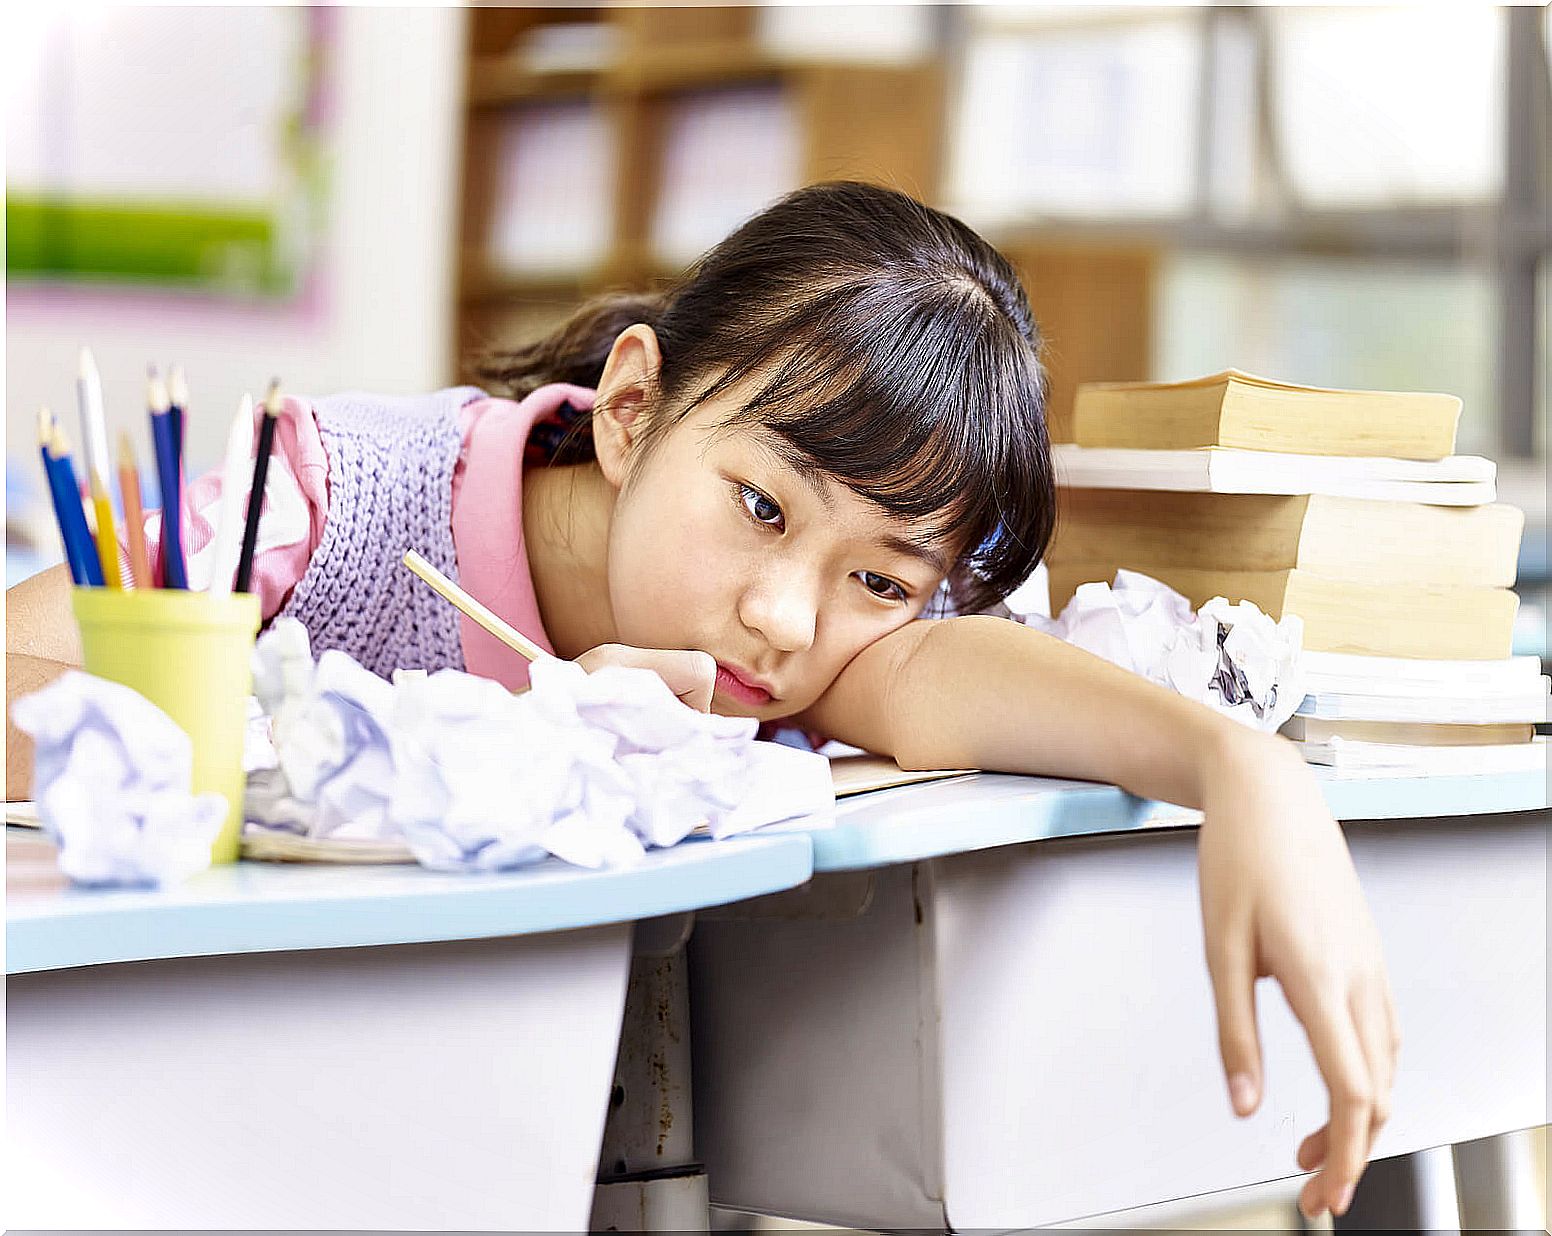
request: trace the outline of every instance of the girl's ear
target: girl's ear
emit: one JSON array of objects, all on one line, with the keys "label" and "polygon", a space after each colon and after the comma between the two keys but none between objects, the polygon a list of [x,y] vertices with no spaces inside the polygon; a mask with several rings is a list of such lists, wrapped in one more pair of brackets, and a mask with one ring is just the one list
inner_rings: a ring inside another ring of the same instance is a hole
[{"label": "girl's ear", "polygon": [[620,333],[612,347],[599,382],[592,421],[592,433],[596,456],[604,475],[616,489],[622,487],[657,389],[661,365],[661,356],[655,331],[648,325],[637,323]]}]

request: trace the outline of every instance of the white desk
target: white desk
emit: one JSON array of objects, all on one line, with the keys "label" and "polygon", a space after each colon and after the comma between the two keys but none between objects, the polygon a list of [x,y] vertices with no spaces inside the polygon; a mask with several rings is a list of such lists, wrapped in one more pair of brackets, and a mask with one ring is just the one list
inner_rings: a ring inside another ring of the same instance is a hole
[{"label": "white desk", "polygon": [[7,1221],[12,1227],[584,1230],[587,1224],[616,1052],[635,921],[800,885],[811,871],[807,836],[752,837],[656,852],[637,870],[589,872],[555,862],[500,876],[443,875],[412,867],[300,867],[244,863],[210,871],[168,892],[73,890],[53,867],[52,850],[36,833],[7,829]]},{"label": "white desk", "polygon": [[[690,946],[696,1140],[717,1205],[868,1228],[1016,1228],[1063,1221],[1298,1175],[1296,1145],[1326,1119],[1326,1096],[1300,1029],[1274,984],[1258,987],[1267,1084],[1262,1109],[1248,1122],[1233,1118],[1225,1094],[1202,944],[1192,827],[1148,828],[1179,813],[1099,785],[981,775],[874,795],[842,807],[836,829],[814,834],[816,878],[807,890],[700,917]],[[1404,1038],[1392,1118],[1373,1152],[1378,1159],[1547,1122],[1547,787],[1544,777],[1327,779],[1384,943]]]}]

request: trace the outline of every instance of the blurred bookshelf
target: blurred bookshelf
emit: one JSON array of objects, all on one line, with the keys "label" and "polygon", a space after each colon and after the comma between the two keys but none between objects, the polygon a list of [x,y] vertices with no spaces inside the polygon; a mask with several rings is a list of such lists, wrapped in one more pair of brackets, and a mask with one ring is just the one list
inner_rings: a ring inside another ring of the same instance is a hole
[{"label": "blurred bookshelf", "polygon": [[[1548,256],[1552,249],[1547,152],[1552,131],[1551,33],[1545,7],[1370,8],[1215,6],[1181,9],[978,4],[956,9],[957,106],[950,114],[944,205],[1011,253],[1029,244],[1095,254],[1152,246],[1159,262],[1136,290],[1156,289],[1150,377],[1182,379],[1229,363],[1323,385],[1447,389],[1467,399],[1461,439],[1467,449],[1544,466],[1547,436]],[[1059,431],[1065,408],[1058,329],[1040,287],[1030,288],[1037,314],[1053,339],[1053,419]]]},{"label": "blurred bookshelf", "polygon": [[890,184],[931,202],[939,196],[944,124],[944,65],[939,57],[892,60],[794,56],[762,41],[755,7],[575,7],[560,9],[474,7],[469,12],[455,353],[462,372],[479,351],[533,337],[564,317],[581,299],[606,290],[643,290],[662,285],[743,220],[788,190],[819,180],[848,177]]}]

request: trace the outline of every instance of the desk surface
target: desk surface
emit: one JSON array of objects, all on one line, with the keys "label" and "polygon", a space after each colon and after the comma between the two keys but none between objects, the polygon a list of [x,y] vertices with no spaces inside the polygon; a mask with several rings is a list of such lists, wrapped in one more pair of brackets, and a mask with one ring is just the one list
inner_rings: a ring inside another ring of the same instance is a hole
[{"label": "desk surface", "polygon": [[[364,946],[561,931],[694,910],[798,886],[813,872],[866,869],[1035,840],[1198,824],[1199,813],[1133,796],[1114,786],[1079,781],[982,773],[861,795],[838,803],[833,827],[717,842],[696,841],[650,854],[642,867],[591,872],[554,861],[505,875],[479,876],[437,873],[410,866],[358,867],[241,863],[207,872],[169,891],[73,889],[55,867],[50,844],[30,830],[8,829],[7,973],[164,957],[267,950]],[[1546,809],[1549,784],[1542,771],[1488,776],[1340,775],[1316,769],[1329,805],[1338,819],[1424,818]]]},{"label": "desk surface", "polygon": [[493,875],[439,873],[409,865],[363,866],[239,863],[210,870],[167,890],[95,890],[74,888],[57,868],[52,844],[33,830],[7,828],[6,973],[161,958],[259,951],[349,947],[535,934],[643,919],[717,905],[800,885],[811,873],[811,845],[807,834],[791,834],[686,843],[649,854],[643,864],[632,869],[589,871],[553,860],[520,871]]},{"label": "desk surface", "polygon": [[[1035,840],[1152,828],[1194,826],[1201,813],[1138,798],[1114,786],[1071,780],[981,773],[862,795],[837,804],[835,826],[812,833],[815,872],[866,869]],[[1435,776],[1335,773],[1317,767],[1316,772],[1331,811],[1340,820],[1442,817],[1544,809],[1550,801],[1545,770],[1486,776]]]}]

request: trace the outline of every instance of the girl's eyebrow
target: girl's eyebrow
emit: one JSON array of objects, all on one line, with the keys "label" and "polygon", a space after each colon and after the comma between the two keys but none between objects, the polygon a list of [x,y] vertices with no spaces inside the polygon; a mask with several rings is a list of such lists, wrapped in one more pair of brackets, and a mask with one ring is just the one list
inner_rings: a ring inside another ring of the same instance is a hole
[{"label": "girl's eyebrow", "polygon": [[[817,468],[800,466],[778,436],[762,428],[753,435],[757,445],[776,460],[784,471],[798,478],[815,496],[827,513],[833,514],[836,505],[829,484]],[[882,533],[872,540],[881,549],[920,561],[939,576],[945,576],[952,565],[944,551],[897,533]]]},{"label": "girl's eyebrow", "polygon": [[950,565],[941,551],[897,534],[887,533],[875,538],[875,543],[885,550],[916,559],[927,565],[939,576],[946,575]]}]

